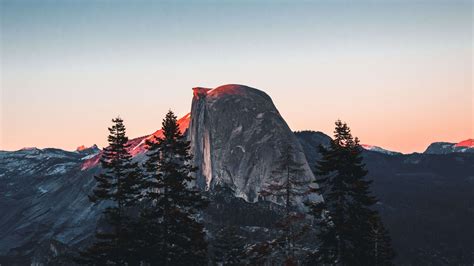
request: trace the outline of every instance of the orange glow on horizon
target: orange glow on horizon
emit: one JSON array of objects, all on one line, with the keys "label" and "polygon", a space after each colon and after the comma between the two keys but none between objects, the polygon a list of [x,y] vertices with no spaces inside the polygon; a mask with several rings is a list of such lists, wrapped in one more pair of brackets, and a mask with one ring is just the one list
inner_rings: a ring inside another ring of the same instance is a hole
[{"label": "orange glow on horizon", "polygon": [[[145,153],[147,149],[146,146],[146,140],[152,141],[156,138],[163,138],[163,131],[164,130],[160,129],[151,134],[136,138],[130,139],[127,144],[129,147],[129,151],[132,156],[135,156],[139,154]],[[181,133],[184,134],[189,127],[191,117],[190,112],[177,121],[178,126]],[[102,153],[102,151],[95,156],[87,160],[82,164],[81,169],[83,170],[91,168],[98,164]],[[84,145],[77,148],[83,148],[85,149]]]}]

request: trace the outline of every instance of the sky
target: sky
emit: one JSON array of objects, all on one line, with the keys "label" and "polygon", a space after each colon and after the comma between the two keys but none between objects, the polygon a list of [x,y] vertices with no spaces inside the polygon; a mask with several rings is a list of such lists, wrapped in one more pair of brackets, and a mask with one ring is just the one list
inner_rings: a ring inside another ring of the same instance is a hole
[{"label": "sky", "polygon": [[356,1],[329,0],[325,1],[139,1],[104,0],[22,1],[0,0],[0,7],[0,105],[0,150],[15,150],[25,147],[54,147],[73,150],[80,145],[105,147],[111,119],[119,114],[125,121],[129,138],[151,134],[161,126],[161,120],[170,108],[180,117],[190,111],[193,86],[213,88],[225,84],[244,84],[264,91],[271,96],[276,106],[292,130],[316,130],[332,135],[336,118],[346,121],[361,142],[403,152],[423,152],[431,142],[440,141],[457,142],[474,136],[473,83],[473,1],[404,1],[400,0]]}]

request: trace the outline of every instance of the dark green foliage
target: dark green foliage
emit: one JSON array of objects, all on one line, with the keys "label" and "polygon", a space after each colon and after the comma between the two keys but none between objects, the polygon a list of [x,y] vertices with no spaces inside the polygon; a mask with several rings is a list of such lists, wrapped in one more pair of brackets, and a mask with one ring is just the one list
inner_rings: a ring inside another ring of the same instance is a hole
[{"label": "dark green foliage", "polygon": [[195,180],[191,173],[196,170],[190,163],[192,157],[189,152],[190,143],[184,139],[184,136],[180,133],[176,118],[173,112],[169,111],[162,123],[163,137],[156,137],[154,141],[147,141],[148,148],[147,159],[144,165],[147,173],[147,187],[145,198],[149,205],[142,213],[141,218],[142,235],[139,237],[143,260],[153,265],[205,265],[207,261],[207,245],[203,226],[197,219],[199,212],[207,206],[207,201],[195,185]]},{"label": "dark green foliage", "polygon": [[395,253],[391,244],[391,238],[388,231],[384,226],[379,217],[378,216],[374,218],[372,225],[372,230],[371,234],[372,240],[374,261],[374,265],[386,265],[388,266],[393,265],[393,260],[395,256]]},{"label": "dark green foliage", "polygon": [[244,265],[245,257],[245,238],[239,235],[238,227],[232,226],[226,226],[219,231],[216,236],[213,247],[214,255],[214,261],[219,264],[226,265]]},{"label": "dark green foliage", "polygon": [[122,118],[116,118],[111,121],[115,124],[109,129],[110,134],[108,137],[109,146],[104,149],[100,161],[103,171],[102,173],[95,177],[97,184],[90,198],[91,202],[96,203],[104,203],[108,206],[104,211],[104,219],[106,223],[106,228],[96,231],[96,237],[97,241],[84,252],[78,260],[81,263],[96,265],[112,264],[121,265],[127,263],[131,265],[137,264],[136,246],[133,243],[133,226],[134,222],[131,213],[140,198],[140,194],[142,182],[141,175],[137,163],[132,162],[132,157],[128,151],[126,131]]},{"label": "dark green foliage", "polygon": [[291,264],[292,262],[296,262],[296,253],[302,249],[298,242],[299,242],[306,231],[308,227],[304,224],[305,220],[304,214],[299,211],[299,206],[297,206],[298,198],[305,196],[307,194],[309,182],[307,177],[301,175],[304,173],[303,165],[297,162],[294,157],[295,152],[293,146],[286,145],[281,153],[279,160],[268,185],[260,193],[263,198],[272,197],[278,201],[282,202],[286,212],[281,220],[277,221],[276,225],[280,233],[278,237],[268,244],[273,247],[272,253],[280,255],[287,264]]},{"label": "dark green foliage", "polygon": [[[371,207],[376,203],[376,199],[371,195],[369,190],[371,181],[365,179],[367,172],[364,165],[358,138],[353,138],[348,125],[337,120],[334,138],[328,148],[320,146],[322,158],[317,164],[316,169],[317,178],[316,183],[321,187],[313,192],[322,192],[325,202],[307,204],[316,220],[320,232],[319,237],[321,244],[317,253],[312,254],[310,259],[315,263],[350,265],[386,265],[379,262],[389,260],[393,257],[383,259],[379,257],[377,264],[375,260],[373,227],[377,220],[377,226],[382,225],[376,212]],[[382,238],[388,241],[385,230]],[[385,247],[390,248],[388,242]]]}]

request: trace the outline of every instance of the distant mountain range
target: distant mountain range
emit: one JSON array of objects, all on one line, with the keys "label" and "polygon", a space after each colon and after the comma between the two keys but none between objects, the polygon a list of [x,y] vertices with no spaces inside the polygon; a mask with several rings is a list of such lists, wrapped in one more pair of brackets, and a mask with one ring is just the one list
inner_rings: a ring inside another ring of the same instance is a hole
[{"label": "distant mountain range", "polygon": [[[305,178],[314,179],[313,171],[319,155],[318,145],[328,145],[331,138],[323,133],[311,131],[292,132],[268,95],[259,90],[241,85],[226,85],[214,89],[194,88],[190,113],[179,119],[180,130],[186,134],[191,143],[195,166],[199,167],[197,174],[199,186],[212,192],[217,184],[230,184],[236,188],[235,195],[227,195],[223,201],[232,212],[213,209],[212,205],[204,215],[209,231],[217,224],[232,223],[247,231],[250,236],[258,236],[257,232],[264,234],[269,220],[274,214],[275,207],[268,208],[268,203],[259,201],[258,193],[273,170],[281,148],[287,145],[294,147],[295,156],[305,169]],[[457,143],[432,143],[423,154],[404,154],[369,145],[363,145],[363,153],[375,195],[379,200],[377,206],[392,235],[398,255],[397,263],[407,265],[462,265],[472,263],[474,246],[472,224],[474,220],[474,152],[473,139]],[[89,148],[81,146],[75,151],[28,148],[12,152],[0,151],[0,235],[0,265],[42,263],[61,259],[61,254],[81,247],[89,241],[104,206],[91,204],[87,198],[95,184],[93,176],[101,170],[98,163],[102,151],[95,145]],[[137,161],[143,161],[146,152],[145,141],[153,136],[161,136],[161,129],[151,134],[129,140],[130,150]]]},{"label": "distant mountain range", "polygon": [[[377,207],[390,231],[394,246],[398,254],[396,261],[396,265],[470,265],[474,260],[474,231],[472,227],[474,219],[474,153],[464,152],[455,152],[444,154],[415,153],[411,154],[391,153],[367,150],[363,154],[366,167],[369,172],[368,176],[373,182],[372,188],[375,195],[379,200]],[[320,132],[304,131],[295,133],[302,145],[310,165],[314,169],[320,156],[317,148],[319,144],[327,145],[331,138]]]},{"label": "distant mountain range", "polygon": [[[474,153],[474,139],[466,139],[468,140],[461,141],[457,143],[441,142],[434,142],[428,146],[424,153],[429,154],[445,154],[457,152],[461,153],[466,152]],[[367,150],[384,153],[386,154],[393,155],[401,154],[403,153],[392,151],[387,150],[380,147],[366,144],[361,144],[362,147]]]},{"label": "distant mountain range", "polygon": [[[474,139],[468,139],[457,143],[445,142],[435,142],[429,145],[423,153],[428,154],[445,154],[458,152],[461,153],[467,152],[474,153]],[[135,156],[146,153],[145,140],[150,140],[154,136],[160,137],[162,134],[161,129],[151,134],[136,138],[131,139],[128,144],[131,146],[130,148],[131,154]],[[96,166],[100,157],[101,151],[96,144],[90,147],[86,147],[83,145],[77,147],[76,152],[85,153],[92,153],[82,159],[88,161],[83,164],[84,169]],[[389,155],[400,155],[404,153],[388,150],[378,146],[366,144],[361,144],[361,147],[366,150],[376,152],[383,153]],[[190,119],[191,118],[190,113],[178,120],[178,122],[182,133],[186,132],[189,127]],[[39,149],[35,147],[24,147],[16,152],[31,150],[41,151],[56,150],[61,150],[54,148]],[[324,138],[330,139],[330,137],[322,132],[317,132]],[[7,153],[12,151],[0,151],[2,153]],[[295,133],[304,132],[305,131],[299,131]]]}]

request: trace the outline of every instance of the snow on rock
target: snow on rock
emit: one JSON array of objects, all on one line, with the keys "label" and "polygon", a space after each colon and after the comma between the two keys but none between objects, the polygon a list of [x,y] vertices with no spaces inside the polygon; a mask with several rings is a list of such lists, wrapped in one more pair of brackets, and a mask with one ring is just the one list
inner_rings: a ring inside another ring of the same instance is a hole
[{"label": "snow on rock", "polygon": [[56,164],[49,168],[47,172],[46,171],[46,175],[53,175],[64,174],[69,170],[76,165],[75,161],[70,163]]},{"label": "snow on rock", "polygon": [[39,188],[38,186],[38,191],[43,194],[48,192],[49,191],[44,188],[40,186]]},{"label": "snow on rock", "polygon": [[365,144],[361,144],[361,147],[366,150],[382,153],[390,155],[397,155],[401,154],[400,152],[396,152],[388,150],[385,149],[378,146],[376,146]]},{"label": "snow on rock", "polygon": [[93,158],[99,154],[97,153],[93,154],[91,154],[81,158],[81,160],[87,160]]}]

